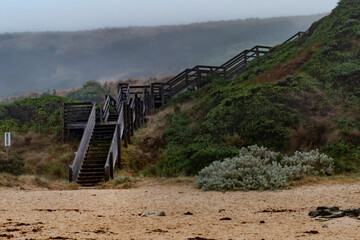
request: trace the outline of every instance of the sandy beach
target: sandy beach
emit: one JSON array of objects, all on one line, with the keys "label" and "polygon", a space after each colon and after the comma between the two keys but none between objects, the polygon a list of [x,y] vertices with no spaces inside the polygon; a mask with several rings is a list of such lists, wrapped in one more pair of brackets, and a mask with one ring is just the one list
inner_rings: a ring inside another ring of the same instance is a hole
[{"label": "sandy beach", "polygon": [[[360,224],[358,220],[346,217],[323,222],[309,218],[308,213],[320,206],[337,206],[341,208],[360,208],[360,184],[352,183],[329,185],[303,186],[292,189],[275,192],[204,192],[195,188],[192,183],[172,183],[153,180],[139,183],[137,187],[129,189],[109,190],[90,189],[67,191],[0,189],[0,239],[153,239],[255,239],[259,240],[264,239],[360,239]],[[155,211],[164,211],[166,215],[141,217],[140,214]]]}]

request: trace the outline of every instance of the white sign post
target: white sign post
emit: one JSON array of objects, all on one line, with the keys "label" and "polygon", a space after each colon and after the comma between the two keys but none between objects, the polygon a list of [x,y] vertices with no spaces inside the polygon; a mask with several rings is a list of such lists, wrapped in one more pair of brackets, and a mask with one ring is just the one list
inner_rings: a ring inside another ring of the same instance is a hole
[{"label": "white sign post", "polygon": [[9,160],[9,148],[11,145],[11,133],[9,132],[5,132],[5,146],[7,150],[7,160]]},{"label": "white sign post", "polygon": [[9,132],[5,132],[5,145],[6,147],[10,147],[11,145],[11,133]]}]

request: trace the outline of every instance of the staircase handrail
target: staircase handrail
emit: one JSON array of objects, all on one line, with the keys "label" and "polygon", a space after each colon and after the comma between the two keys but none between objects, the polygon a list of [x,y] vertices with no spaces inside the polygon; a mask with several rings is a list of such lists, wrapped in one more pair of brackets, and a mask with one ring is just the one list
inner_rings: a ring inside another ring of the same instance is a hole
[{"label": "staircase handrail", "polygon": [[108,154],[104,168],[105,168],[105,173],[107,182],[110,178],[113,178],[113,170],[115,166],[116,162],[116,160],[118,157],[120,151],[119,146],[121,144],[121,140],[123,136],[124,130],[124,108],[122,100],[119,104],[120,105],[121,105],[118,118],[114,132],[111,144],[109,149]]},{"label": "staircase handrail", "polygon": [[133,119],[132,117],[133,124],[136,120],[135,105],[135,97],[133,98],[131,98],[130,109],[132,109],[132,113]]},{"label": "staircase handrail", "polygon": [[77,151],[74,158],[73,164],[69,166],[69,180],[72,181],[76,181],[85,156],[86,152],[87,151],[95,124],[96,118],[96,106],[94,102],[92,108],[92,109],[89,117],[81,140]]},{"label": "staircase handrail", "polygon": [[103,108],[102,109],[102,117],[101,121],[107,121],[110,114],[110,99],[109,95],[106,95],[106,97]]},{"label": "staircase handrail", "polygon": [[295,40],[300,37],[304,35],[306,32],[300,31],[298,32],[285,41],[284,43],[287,43],[291,41]]}]

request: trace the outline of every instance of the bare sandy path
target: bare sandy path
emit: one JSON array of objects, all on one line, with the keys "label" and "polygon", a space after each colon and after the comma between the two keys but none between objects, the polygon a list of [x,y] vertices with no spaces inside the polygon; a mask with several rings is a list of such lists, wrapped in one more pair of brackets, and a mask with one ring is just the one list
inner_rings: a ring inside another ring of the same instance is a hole
[{"label": "bare sandy path", "polygon": [[[338,206],[342,208],[360,208],[360,184],[305,186],[279,192],[203,192],[194,188],[192,184],[179,184],[150,181],[142,183],[138,188],[119,190],[88,190],[66,191],[25,191],[9,189],[0,189],[0,239],[129,239],[189,239],[198,237],[197,239],[301,239],[360,239],[360,222],[350,218],[344,218],[323,222],[319,222],[309,218],[307,214],[318,206]],[[166,217],[141,217],[137,214],[154,211],[165,211]],[[283,212],[261,212],[265,210],[283,210]],[[219,221],[226,217],[232,219],[227,221]],[[183,215],[189,211],[194,215]]]}]

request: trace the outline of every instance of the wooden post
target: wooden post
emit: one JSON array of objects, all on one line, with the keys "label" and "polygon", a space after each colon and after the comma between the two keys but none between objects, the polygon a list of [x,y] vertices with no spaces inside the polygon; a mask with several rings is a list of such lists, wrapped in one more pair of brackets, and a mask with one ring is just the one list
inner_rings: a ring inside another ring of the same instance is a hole
[{"label": "wooden post", "polygon": [[73,180],[72,176],[73,176],[72,168],[69,166],[68,170],[69,168],[69,182],[72,182]]},{"label": "wooden post", "polygon": [[65,141],[65,103],[63,103],[62,106],[62,142],[64,145]]},{"label": "wooden post", "polygon": [[153,114],[152,113],[152,107],[150,95],[149,91],[147,91],[145,92],[146,98],[145,98],[146,100],[147,110],[146,114],[149,115]]},{"label": "wooden post", "polygon": [[151,87],[150,91],[151,95],[151,102],[152,108],[155,108],[155,101],[154,97],[155,99],[154,90],[154,85],[155,84],[151,83]]},{"label": "wooden post", "polygon": [[127,142],[129,144],[131,144],[131,125],[132,127],[131,123],[132,125],[131,120],[131,113],[129,104],[127,104],[127,122],[128,120],[127,128],[128,126],[127,135],[127,139],[128,137]]},{"label": "wooden post", "polygon": [[124,147],[127,148],[128,146],[128,111],[127,104],[124,100],[123,105],[123,107],[124,111],[123,113],[124,131],[123,137],[124,141]]},{"label": "wooden post", "polygon": [[140,112],[140,127],[142,127],[144,123],[144,110],[143,99],[141,99],[139,100],[140,108],[139,106]]},{"label": "wooden post", "polygon": [[134,130],[138,128],[137,125],[138,119],[138,115],[137,106],[138,108],[137,99],[137,94],[135,94],[134,99],[134,104],[133,108],[134,106],[133,112],[134,110],[133,115],[134,116],[135,114],[135,119],[133,119],[134,125]]},{"label": "wooden post", "polygon": [[140,101],[141,111],[141,125],[144,125],[145,121],[145,119],[146,109],[144,109],[145,105],[144,104],[144,99]]},{"label": "wooden post", "polygon": [[141,109],[140,103],[141,101],[139,97],[137,97],[137,103],[136,101],[137,105],[137,120],[138,118],[137,124],[137,128],[140,128],[141,126],[141,117],[140,113]]},{"label": "wooden post", "polygon": [[105,169],[105,181],[109,181],[110,179],[110,170],[109,166],[106,166]]},{"label": "wooden post", "polygon": [[[137,128],[137,102],[136,93],[134,96],[134,101],[133,99],[134,104],[133,105],[132,113],[131,117],[132,115],[133,130],[136,130]],[[132,134],[133,136],[133,133]]]},{"label": "wooden post", "polygon": [[143,97],[144,101],[145,113],[145,115],[148,115],[149,108],[148,107],[148,93],[147,95],[148,92],[146,88],[144,91],[144,99]]},{"label": "wooden post", "polygon": [[165,105],[164,92],[164,86],[165,85],[161,84],[160,89],[161,103],[163,107]]},{"label": "wooden post", "polygon": [[197,81],[196,79],[197,83],[196,83],[199,88],[199,84],[201,80],[201,72],[198,66],[197,69]]},{"label": "wooden post", "polygon": [[136,110],[132,107],[130,107],[130,112],[129,110],[130,118],[130,124],[131,128],[130,131],[132,137],[134,134],[134,126],[135,128],[134,123],[134,110]]},{"label": "wooden post", "polygon": [[110,164],[109,162],[110,166],[110,178],[113,179],[113,161],[114,161],[112,152],[110,152]]},{"label": "wooden post", "polygon": [[118,157],[117,161],[118,165],[118,168],[121,169],[121,131],[119,123],[117,126],[117,131],[118,137],[117,135],[118,147]]},{"label": "wooden post", "polygon": [[135,120],[136,129],[140,128],[140,106],[138,94],[135,94],[135,111],[136,119],[135,118],[136,122]]}]

